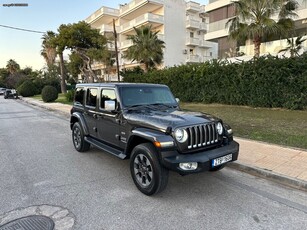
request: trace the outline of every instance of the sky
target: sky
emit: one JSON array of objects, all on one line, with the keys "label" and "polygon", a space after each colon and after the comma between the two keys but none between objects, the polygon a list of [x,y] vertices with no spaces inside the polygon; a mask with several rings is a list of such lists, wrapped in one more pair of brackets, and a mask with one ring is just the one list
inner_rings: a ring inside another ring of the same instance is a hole
[{"label": "sky", "polygon": [[[51,31],[57,32],[57,28],[62,24],[75,23],[85,19],[101,7],[104,6],[115,8],[119,8],[119,4],[129,3],[131,0],[109,0],[105,1],[93,0],[0,0],[0,68],[5,68],[8,60],[13,59],[19,64],[21,68],[31,67],[35,70],[39,70],[43,68],[45,64],[43,57],[40,55],[42,38],[43,33],[28,32],[12,29],[2,26],[6,26],[42,32]],[[11,7],[5,6],[11,4],[28,4],[28,6]],[[208,0],[193,0],[202,4],[206,4]]]}]

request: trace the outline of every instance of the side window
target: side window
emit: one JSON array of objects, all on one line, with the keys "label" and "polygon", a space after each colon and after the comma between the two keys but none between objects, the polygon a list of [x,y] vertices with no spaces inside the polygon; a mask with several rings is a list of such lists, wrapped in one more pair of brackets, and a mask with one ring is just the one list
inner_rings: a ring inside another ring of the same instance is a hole
[{"label": "side window", "polygon": [[77,88],[75,94],[75,100],[74,98],[75,104],[84,105],[84,88]]},{"label": "side window", "polygon": [[88,89],[87,90],[86,102],[86,106],[95,107],[96,107],[97,101],[97,88],[90,88]]},{"label": "side window", "polygon": [[101,94],[101,98],[100,102],[101,102],[100,106],[103,110],[105,107],[105,101],[112,100],[116,102],[116,99],[115,90],[111,89],[102,89]]}]

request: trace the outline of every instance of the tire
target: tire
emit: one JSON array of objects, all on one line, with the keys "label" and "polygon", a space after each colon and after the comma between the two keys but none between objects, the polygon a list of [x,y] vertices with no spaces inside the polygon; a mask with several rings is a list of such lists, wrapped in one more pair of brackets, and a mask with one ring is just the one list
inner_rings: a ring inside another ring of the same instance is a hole
[{"label": "tire", "polygon": [[224,164],[219,166],[218,166],[211,169],[210,168],[210,172],[215,172],[220,170],[224,168],[226,164]]},{"label": "tire", "polygon": [[132,178],[137,188],[144,194],[149,196],[161,192],[166,188],[168,180],[168,176],[169,170],[160,165],[158,158],[158,153],[154,146],[150,143],[144,143],[139,145],[138,145],[133,149],[130,160],[130,170]]},{"label": "tire", "polygon": [[72,139],[75,149],[80,152],[84,152],[90,149],[90,144],[84,140],[84,134],[83,130],[80,125],[79,122],[75,122],[72,128]]}]

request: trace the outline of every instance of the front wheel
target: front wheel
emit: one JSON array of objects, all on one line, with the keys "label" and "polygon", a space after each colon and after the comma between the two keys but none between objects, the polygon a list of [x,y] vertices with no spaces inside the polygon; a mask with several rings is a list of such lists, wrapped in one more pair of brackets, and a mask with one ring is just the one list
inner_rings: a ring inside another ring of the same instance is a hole
[{"label": "front wheel", "polygon": [[130,161],[130,169],[131,175],[136,186],[140,191],[146,195],[152,195],[163,191],[166,187],[168,180],[168,170],[159,164],[158,155],[156,148],[150,143],[145,143],[136,146],[133,150]]},{"label": "front wheel", "polygon": [[75,149],[80,152],[84,152],[88,150],[90,148],[90,144],[84,140],[84,134],[83,130],[78,122],[75,122],[72,128],[72,138]]}]

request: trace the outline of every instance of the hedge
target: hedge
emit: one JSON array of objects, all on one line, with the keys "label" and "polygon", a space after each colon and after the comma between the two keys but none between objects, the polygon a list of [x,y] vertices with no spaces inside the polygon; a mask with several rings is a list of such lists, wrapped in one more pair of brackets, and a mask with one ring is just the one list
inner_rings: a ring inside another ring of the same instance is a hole
[{"label": "hedge", "polygon": [[27,80],[25,81],[17,88],[18,94],[24,97],[29,97],[33,96],[37,93],[37,89],[36,87],[31,80]]},{"label": "hedge", "polygon": [[139,72],[135,73],[130,72],[124,75],[124,81],[131,82],[159,83],[168,85],[171,89],[175,96],[186,102],[217,103],[236,105],[244,105],[256,107],[280,107],[290,109],[303,109],[307,108],[307,52],[301,56],[294,58],[280,58],[271,56],[263,57],[246,62],[234,63],[216,60],[200,64],[184,65],[154,71],[144,74]]}]

